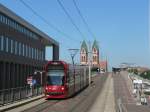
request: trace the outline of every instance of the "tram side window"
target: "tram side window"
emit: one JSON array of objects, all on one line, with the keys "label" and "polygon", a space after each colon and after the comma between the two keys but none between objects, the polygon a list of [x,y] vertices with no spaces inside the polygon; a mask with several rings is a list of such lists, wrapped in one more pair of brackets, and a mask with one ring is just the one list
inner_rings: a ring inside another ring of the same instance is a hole
[{"label": "tram side window", "polygon": [[68,73],[67,71],[67,83],[71,82],[70,81],[69,71]]},{"label": "tram side window", "polygon": [[74,75],[73,71],[70,70],[68,73],[69,77],[69,82],[73,82],[74,80]]}]

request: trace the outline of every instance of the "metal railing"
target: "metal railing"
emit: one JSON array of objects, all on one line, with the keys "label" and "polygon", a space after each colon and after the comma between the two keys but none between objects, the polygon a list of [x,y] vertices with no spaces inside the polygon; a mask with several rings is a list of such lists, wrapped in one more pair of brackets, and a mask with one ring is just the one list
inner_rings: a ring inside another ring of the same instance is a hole
[{"label": "metal railing", "polygon": [[144,81],[150,83],[150,80],[146,79],[143,78],[136,74],[130,73],[129,76],[134,77],[135,77]]},{"label": "metal railing", "polygon": [[36,96],[43,94],[43,87],[39,86],[34,86],[32,87],[28,86],[24,86],[26,87],[21,87],[8,89],[0,90],[0,106],[2,106],[6,104],[13,103],[17,101],[18,101],[30,98]]}]

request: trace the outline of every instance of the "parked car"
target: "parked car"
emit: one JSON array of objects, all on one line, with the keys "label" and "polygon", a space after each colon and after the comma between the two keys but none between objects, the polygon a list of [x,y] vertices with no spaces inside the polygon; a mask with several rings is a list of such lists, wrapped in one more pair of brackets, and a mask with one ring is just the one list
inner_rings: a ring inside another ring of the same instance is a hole
[{"label": "parked car", "polygon": [[147,105],[147,101],[146,97],[142,96],[141,95],[141,100],[140,98],[141,102],[142,105]]}]

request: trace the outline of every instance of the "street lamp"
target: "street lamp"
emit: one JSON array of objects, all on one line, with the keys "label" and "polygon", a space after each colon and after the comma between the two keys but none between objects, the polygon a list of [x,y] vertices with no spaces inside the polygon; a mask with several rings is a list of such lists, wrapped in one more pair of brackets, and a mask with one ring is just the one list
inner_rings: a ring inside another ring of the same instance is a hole
[{"label": "street lamp", "polygon": [[70,53],[73,65],[74,73],[74,89],[75,87],[75,67],[74,58],[77,53],[79,49],[68,49]]},{"label": "street lamp", "polygon": [[88,62],[89,74],[88,73],[89,77],[89,87],[91,84],[91,66],[92,60],[91,59],[92,53],[91,46],[91,42],[89,40],[89,50],[88,55],[89,53],[88,58]]},{"label": "street lamp", "polygon": [[68,49],[70,53],[73,65],[74,67],[74,58],[75,56],[79,50],[80,49]]}]

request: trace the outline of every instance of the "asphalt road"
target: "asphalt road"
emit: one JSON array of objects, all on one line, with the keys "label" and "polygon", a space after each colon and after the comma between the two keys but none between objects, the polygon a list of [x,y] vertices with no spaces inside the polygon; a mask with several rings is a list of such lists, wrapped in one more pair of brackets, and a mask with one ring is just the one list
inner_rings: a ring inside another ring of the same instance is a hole
[{"label": "asphalt road", "polygon": [[140,105],[136,105],[136,100],[132,94],[130,90],[130,88],[127,80],[128,76],[127,77],[127,72],[122,72],[118,74],[113,74],[114,82],[115,97],[116,103],[117,105],[118,99],[121,99],[123,110],[123,112],[150,112],[150,108],[147,106]]},{"label": "asphalt road", "polygon": [[[94,103],[98,95],[100,94],[104,84],[107,78],[108,74],[102,74],[104,75],[100,75],[96,76],[93,80],[95,82],[89,87],[84,90],[75,96],[71,98],[63,100],[46,100],[42,99],[39,101],[37,101],[37,105],[30,108],[27,106],[30,106],[34,103],[27,105],[23,106],[25,107],[20,107],[12,110],[8,112],[15,112],[24,110],[22,111],[25,112],[60,112],[58,111],[65,112],[87,112],[91,107]],[[39,103],[40,102],[42,103]]]}]

